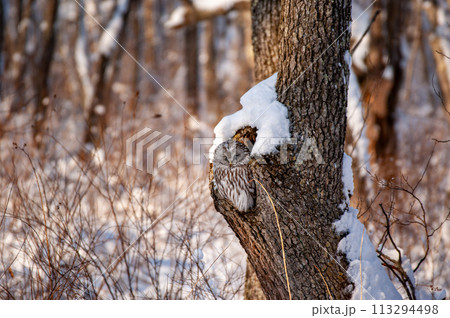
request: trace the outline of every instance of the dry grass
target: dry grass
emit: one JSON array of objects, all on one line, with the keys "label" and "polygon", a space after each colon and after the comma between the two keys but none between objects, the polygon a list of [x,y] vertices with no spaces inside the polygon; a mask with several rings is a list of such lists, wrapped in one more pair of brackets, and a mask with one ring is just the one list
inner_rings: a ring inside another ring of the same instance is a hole
[{"label": "dry grass", "polygon": [[0,179],[1,187],[6,190],[0,196],[0,299],[182,299],[188,296],[197,299],[231,299],[241,294],[245,270],[243,255],[237,242],[232,242],[233,235],[219,214],[214,211],[207,189],[206,174],[182,163],[183,153],[174,145],[174,157],[160,173],[151,176],[125,165],[123,152],[119,151],[125,137],[121,136],[104,152],[97,151],[85,162],[54,142],[51,156],[42,161],[37,150],[32,147],[18,144],[2,152]]}]

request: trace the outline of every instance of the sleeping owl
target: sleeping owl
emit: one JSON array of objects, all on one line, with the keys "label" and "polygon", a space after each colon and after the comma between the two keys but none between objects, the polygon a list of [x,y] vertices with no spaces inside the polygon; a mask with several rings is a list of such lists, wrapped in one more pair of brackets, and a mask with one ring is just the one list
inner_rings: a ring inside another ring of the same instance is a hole
[{"label": "sleeping owl", "polygon": [[250,160],[250,150],[243,144],[233,140],[229,140],[220,144],[216,149],[214,153],[213,164],[213,174],[219,197],[222,199],[227,199],[232,203],[235,208],[241,212],[246,212],[253,208],[255,204],[255,184],[252,180],[252,174],[248,164]]}]

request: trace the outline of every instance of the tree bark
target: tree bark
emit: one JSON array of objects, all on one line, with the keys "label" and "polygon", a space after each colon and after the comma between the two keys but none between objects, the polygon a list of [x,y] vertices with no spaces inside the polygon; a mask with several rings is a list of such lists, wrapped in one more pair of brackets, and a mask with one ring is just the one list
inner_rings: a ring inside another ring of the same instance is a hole
[{"label": "tree bark", "polygon": [[252,17],[252,41],[254,54],[255,66],[254,73],[256,82],[260,82],[278,71],[279,38],[281,13],[281,1],[277,0],[261,0],[259,1],[252,1],[251,7]]},{"label": "tree bark", "polygon": [[[281,1],[275,0],[262,0],[258,1],[252,1],[251,7],[252,19],[252,42],[254,54],[254,72],[255,84],[273,75],[278,69],[279,31],[279,27],[281,16]],[[247,261],[247,270],[246,270],[244,298],[248,300],[260,300],[265,298],[261,285],[251,264]]]},{"label": "tree bark", "polygon": [[[348,263],[344,255],[339,253],[337,247],[342,236],[334,232],[333,224],[344,213],[339,206],[344,200],[342,188],[342,161],[346,122],[347,89],[349,71],[344,57],[349,48],[349,33],[348,28],[351,18],[351,6],[349,1],[281,1],[280,39],[278,50],[279,71],[277,85],[278,99],[287,106],[291,125],[291,134],[298,142],[288,148],[288,164],[283,164],[276,155],[265,155],[266,164],[261,164],[259,160],[252,160],[250,164],[254,177],[267,189],[277,211],[285,248],[287,270],[292,299],[346,299],[350,297],[351,283],[346,273]],[[285,274],[280,238],[274,211],[267,195],[257,182],[257,208],[252,213],[240,214],[225,200],[219,200],[212,185],[211,192],[216,208],[225,218],[244,248],[268,299],[289,299],[290,295]],[[306,158],[301,162],[296,161],[306,143],[314,144],[321,158]],[[255,61],[259,60],[261,52],[255,50]],[[255,10],[253,16],[268,12]]]}]

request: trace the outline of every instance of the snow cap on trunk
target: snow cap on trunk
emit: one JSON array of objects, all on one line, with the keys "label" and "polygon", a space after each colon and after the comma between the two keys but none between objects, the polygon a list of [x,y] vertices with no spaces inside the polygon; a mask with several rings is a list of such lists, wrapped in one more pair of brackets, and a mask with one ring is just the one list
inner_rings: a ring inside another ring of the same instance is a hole
[{"label": "snow cap on trunk", "polygon": [[237,130],[246,126],[257,127],[257,136],[251,155],[262,155],[277,152],[277,147],[290,138],[288,112],[286,106],[276,100],[277,96],[275,85],[277,77],[277,72],[275,74],[257,84],[242,96],[240,100],[242,109],[231,115],[224,117],[215,128],[214,131],[216,137],[213,145],[210,150],[210,160],[212,161],[216,147],[221,143],[233,137]]}]

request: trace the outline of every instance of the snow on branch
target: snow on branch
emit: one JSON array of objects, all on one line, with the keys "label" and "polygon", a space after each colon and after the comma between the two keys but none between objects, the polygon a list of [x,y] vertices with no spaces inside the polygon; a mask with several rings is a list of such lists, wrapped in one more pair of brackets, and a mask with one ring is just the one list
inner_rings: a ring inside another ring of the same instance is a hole
[{"label": "snow on branch", "polygon": [[168,20],[164,24],[167,29],[179,29],[183,27],[197,23],[201,21],[213,18],[217,16],[224,15],[235,10],[246,10],[250,9],[250,0],[217,0],[213,1],[209,0],[195,0],[193,1],[183,1],[182,5],[174,10],[170,15]]},{"label": "snow on branch", "polygon": [[277,73],[275,74],[259,83],[253,87],[241,97],[240,101],[243,108],[237,112],[222,119],[215,128],[214,131],[216,137],[213,145],[210,150],[210,160],[213,159],[215,149],[221,143],[233,137],[236,131],[247,126],[257,127],[257,137],[251,153],[253,155],[262,155],[277,152],[277,146],[290,139],[288,112],[287,107],[276,100],[277,96],[275,88]]},{"label": "snow on branch", "polygon": [[90,77],[89,71],[91,66],[90,61],[88,55],[88,42],[85,27],[84,12],[80,7],[78,20],[79,33],[78,37],[76,41],[74,56],[76,68],[81,83],[83,94],[84,104],[83,102],[84,107],[82,107],[86,110],[87,105],[90,105],[94,94],[94,89],[92,81]]},{"label": "snow on branch", "polygon": [[122,28],[124,21],[124,17],[128,9],[129,4],[129,0],[118,0],[117,7],[115,12],[112,18],[107,27],[102,34],[98,44],[98,49],[99,53],[105,56],[109,56],[116,44],[117,39]]}]

